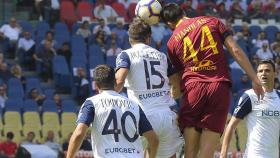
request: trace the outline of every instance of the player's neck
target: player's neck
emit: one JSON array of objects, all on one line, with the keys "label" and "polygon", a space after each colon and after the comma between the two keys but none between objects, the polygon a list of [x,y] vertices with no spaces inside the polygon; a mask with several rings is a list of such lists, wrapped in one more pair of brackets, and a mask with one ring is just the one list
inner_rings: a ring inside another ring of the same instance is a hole
[{"label": "player's neck", "polygon": [[266,85],[268,86],[263,86],[264,90],[264,91],[268,93],[273,92],[273,86],[270,86]]}]

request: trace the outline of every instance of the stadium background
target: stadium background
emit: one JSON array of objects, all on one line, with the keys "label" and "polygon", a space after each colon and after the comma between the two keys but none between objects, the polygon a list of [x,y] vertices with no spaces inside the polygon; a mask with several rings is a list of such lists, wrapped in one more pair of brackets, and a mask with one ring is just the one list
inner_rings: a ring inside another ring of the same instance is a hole
[{"label": "stadium background", "polygon": [[[126,31],[129,23],[134,16],[134,9],[138,0],[104,0],[106,13],[102,14],[99,8],[102,1],[87,0],[0,0],[0,29],[6,36],[0,35],[0,102],[1,108],[0,131],[0,140],[5,141],[7,132],[12,131],[15,136],[13,140],[18,144],[26,142],[27,135],[32,131],[35,135],[33,143],[44,144],[49,131],[54,131],[54,141],[61,146],[67,142],[69,135],[75,127],[76,114],[83,100],[87,97],[95,93],[92,84],[91,71],[96,65],[106,63],[115,67],[115,59],[120,50],[130,48]],[[162,2],[175,2],[180,4],[188,16],[210,15],[219,17],[227,26],[232,28],[235,38],[240,46],[245,52],[255,67],[259,59],[269,58],[276,61],[277,75],[275,88],[279,89],[280,69],[280,0],[275,0],[172,0]],[[232,108],[242,92],[251,87],[248,77],[228,54],[227,58],[229,63],[233,83]],[[152,26],[152,46],[166,53],[166,43],[171,33],[163,24]],[[246,139],[246,131],[244,121],[237,129],[231,147],[231,151],[244,151]],[[2,29],[4,25],[9,25],[15,20],[21,30],[18,38],[9,37],[9,33],[4,32],[8,29]],[[26,42],[19,42],[20,38],[24,38],[24,32],[30,32],[30,37],[34,42],[25,46]],[[44,39],[50,41],[52,49],[46,49]],[[102,20],[97,20],[101,17],[105,18],[105,26],[102,26]],[[86,140],[84,149],[88,150],[88,140]],[[82,26],[84,21],[89,21],[88,26]],[[49,65],[43,64],[40,60],[46,61]],[[27,51],[30,45],[35,46]],[[50,55],[42,55],[46,51]],[[113,16],[106,18],[109,14]],[[15,18],[10,21],[11,16]]]}]

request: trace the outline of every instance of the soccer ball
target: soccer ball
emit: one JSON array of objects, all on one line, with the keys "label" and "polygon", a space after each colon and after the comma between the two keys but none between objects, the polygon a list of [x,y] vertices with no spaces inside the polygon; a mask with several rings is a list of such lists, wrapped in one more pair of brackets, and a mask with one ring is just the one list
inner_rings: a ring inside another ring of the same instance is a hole
[{"label": "soccer ball", "polygon": [[136,8],[135,9],[135,15],[139,17],[143,20],[150,25],[157,24],[159,22],[160,18],[160,13],[162,9],[162,7],[160,3],[156,0],[140,0],[137,4]]}]

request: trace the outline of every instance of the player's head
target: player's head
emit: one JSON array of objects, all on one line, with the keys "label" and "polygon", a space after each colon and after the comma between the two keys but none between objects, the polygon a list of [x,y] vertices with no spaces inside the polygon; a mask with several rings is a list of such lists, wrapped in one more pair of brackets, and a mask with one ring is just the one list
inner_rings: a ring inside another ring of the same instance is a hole
[{"label": "player's head", "polygon": [[273,61],[271,60],[261,60],[258,64],[257,71],[257,75],[261,82],[265,88],[270,90],[273,89],[274,85],[275,71],[275,65]]},{"label": "player's head", "polygon": [[128,32],[129,38],[130,43],[133,44],[138,43],[142,43],[149,44],[151,37],[151,27],[147,23],[140,19],[141,18],[135,17],[129,26]]},{"label": "player's head", "polygon": [[167,4],[166,4],[163,8],[161,12],[161,18],[164,23],[171,29],[174,30],[176,26],[176,25],[179,21],[181,19],[185,16],[185,14],[183,10],[178,4],[174,3],[169,3]]},{"label": "player's head", "polygon": [[94,69],[93,76],[93,80],[95,81],[95,85],[98,91],[99,90],[114,90],[115,82],[115,72],[113,68],[107,65],[99,65]]}]

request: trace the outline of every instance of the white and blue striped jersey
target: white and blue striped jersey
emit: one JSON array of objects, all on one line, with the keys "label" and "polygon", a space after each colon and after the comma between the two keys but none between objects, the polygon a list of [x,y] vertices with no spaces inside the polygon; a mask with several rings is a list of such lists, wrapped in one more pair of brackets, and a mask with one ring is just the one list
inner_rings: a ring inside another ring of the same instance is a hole
[{"label": "white and blue striped jersey", "polygon": [[117,69],[121,68],[125,68],[129,69],[128,77],[127,75],[124,86],[127,87],[127,91],[128,97],[139,104],[142,108],[146,114],[158,110],[169,108],[169,106],[176,104],[175,100],[170,96],[170,91],[168,75],[173,72],[168,70],[172,70],[166,55],[151,47],[145,44],[140,43],[132,46],[132,48],[122,51],[118,56],[116,61],[116,65]]},{"label": "white and blue striped jersey", "polygon": [[252,89],[245,91],[243,95],[240,99],[238,105],[235,109],[233,115],[236,117],[241,119],[246,118],[247,129],[248,131],[248,135],[245,154],[244,157],[247,158],[279,158],[279,143],[280,121],[280,93],[275,90],[269,93],[265,93],[264,99],[259,101],[254,91]]},{"label": "white and blue striped jersey", "polygon": [[92,139],[92,145],[94,157],[99,158],[99,157],[106,158],[143,158],[143,150],[141,142],[139,136],[148,131],[152,130],[152,126],[147,119],[142,109],[134,102],[130,101],[130,100],[114,91],[105,90],[107,91],[102,91],[102,93],[87,99],[82,106],[78,116],[77,122],[86,124],[88,126],[92,125],[92,131],[91,135]]}]

